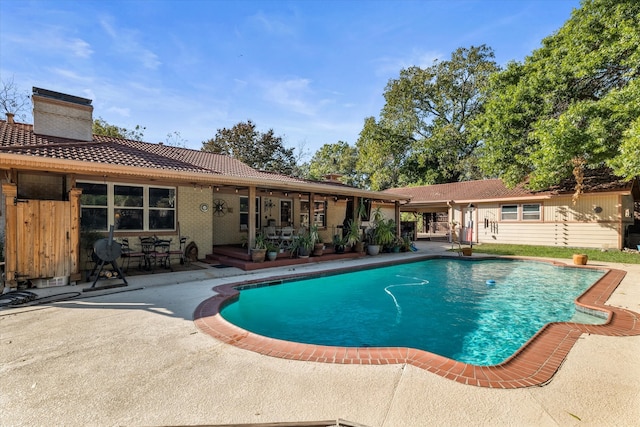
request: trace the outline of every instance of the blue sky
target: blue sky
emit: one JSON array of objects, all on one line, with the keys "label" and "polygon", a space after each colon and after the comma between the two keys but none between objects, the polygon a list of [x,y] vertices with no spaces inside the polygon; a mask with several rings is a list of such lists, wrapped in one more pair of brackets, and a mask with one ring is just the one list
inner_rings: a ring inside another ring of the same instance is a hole
[{"label": "blue sky", "polygon": [[29,91],[34,86],[93,99],[94,117],[131,130],[137,125],[145,126],[144,139],[150,142],[166,141],[169,133],[178,132],[188,147],[198,149],[221,128],[251,119],[262,132],[272,128],[276,135],[282,136],[286,145],[312,154],[324,144],[344,141],[354,146],[366,117],[378,116],[384,102],[383,94],[387,82],[408,66],[430,66],[435,59],[446,60],[456,48],[485,44],[493,49],[500,66],[512,60],[521,61],[540,45],[541,40],[560,28],[580,4],[578,0],[456,0],[396,1],[370,0],[228,1],[204,0],[44,1],[0,0],[0,77],[5,81],[12,79],[21,91]]}]

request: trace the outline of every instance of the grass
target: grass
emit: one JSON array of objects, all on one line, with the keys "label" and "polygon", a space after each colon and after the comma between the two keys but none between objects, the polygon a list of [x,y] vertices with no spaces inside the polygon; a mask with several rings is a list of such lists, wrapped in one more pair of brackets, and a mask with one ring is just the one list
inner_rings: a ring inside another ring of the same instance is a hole
[{"label": "grass", "polygon": [[570,248],[541,246],[519,245],[497,244],[490,243],[473,246],[473,253],[480,253],[498,255],[520,256],[533,257],[566,259],[571,260],[573,254],[579,253],[588,255],[589,261],[611,262],[615,263],[634,264],[640,264],[640,253],[636,252],[626,252],[615,250],[602,251],[598,249]]}]

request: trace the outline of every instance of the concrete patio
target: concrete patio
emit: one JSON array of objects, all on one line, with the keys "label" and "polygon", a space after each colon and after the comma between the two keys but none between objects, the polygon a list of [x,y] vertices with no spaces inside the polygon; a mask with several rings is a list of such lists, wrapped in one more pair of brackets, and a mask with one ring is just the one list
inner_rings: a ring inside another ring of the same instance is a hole
[{"label": "concrete patio", "polygon": [[[202,425],[306,421],[343,419],[364,425],[386,427],[432,425],[633,426],[640,417],[640,336],[624,337],[582,336],[550,383],[545,386],[511,390],[489,389],[462,385],[409,365],[364,366],[293,361],[264,356],[216,341],[199,330],[193,322],[193,313],[198,304],[212,295],[213,286],[280,275],[328,270],[358,263],[367,264],[414,256],[406,253],[246,272],[232,267],[129,277],[129,287],[83,293],[84,285],[34,290],[41,296],[66,294],[74,299],[25,307],[0,309],[0,425]],[[640,265],[611,264],[606,266],[627,271],[626,277],[609,300],[609,304],[640,312]],[[419,241],[417,255],[444,253],[451,245]]]}]

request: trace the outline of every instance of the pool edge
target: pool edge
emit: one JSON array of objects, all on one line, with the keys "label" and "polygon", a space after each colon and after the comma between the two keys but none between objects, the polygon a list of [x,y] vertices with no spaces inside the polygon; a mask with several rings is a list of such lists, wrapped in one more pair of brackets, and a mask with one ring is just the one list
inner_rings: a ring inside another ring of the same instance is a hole
[{"label": "pool edge", "polygon": [[[608,321],[600,325],[590,325],[567,322],[548,323],[510,357],[499,365],[481,366],[460,362],[422,350],[400,347],[338,347],[296,343],[262,336],[245,330],[225,320],[220,314],[220,309],[238,296],[237,287],[261,281],[245,281],[217,286],[213,289],[217,294],[200,303],[194,313],[194,322],[203,333],[228,344],[264,355],[292,360],[345,364],[380,365],[393,364],[409,364],[462,384],[491,388],[510,389],[545,385],[551,380],[562,364],[575,343],[583,333],[610,336],[631,336],[640,335],[640,314],[622,308],[605,305],[606,301],[620,284],[627,273],[622,270],[589,266],[572,266],[556,261],[533,259],[568,268],[587,268],[604,270],[605,274],[576,300],[577,305],[607,313]],[[295,274],[269,278],[269,282],[286,279],[292,279],[310,276],[307,274]],[[340,272],[363,268],[359,267],[341,268]],[[507,257],[511,259],[532,259],[528,258]],[[425,259],[442,257],[432,256]]]}]

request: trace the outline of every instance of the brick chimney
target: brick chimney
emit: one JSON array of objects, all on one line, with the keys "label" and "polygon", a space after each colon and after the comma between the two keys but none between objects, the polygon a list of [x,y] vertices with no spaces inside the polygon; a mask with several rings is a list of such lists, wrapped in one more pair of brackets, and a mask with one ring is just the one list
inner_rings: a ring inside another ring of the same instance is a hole
[{"label": "brick chimney", "polygon": [[8,124],[15,124],[14,118],[15,114],[13,113],[7,112],[6,115],[6,120]]},{"label": "brick chimney", "polygon": [[34,132],[35,134],[59,137],[83,141],[93,141],[92,131],[93,120],[92,116],[93,108],[91,104],[92,100],[43,89],[34,87],[32,96],[33,104]]},{"label": "brick chimney", "polygon": [[324,180],[325,182],[336,183],[341,183],[341,179],[340,178],[344,175],[336,173],[335,173],[331,173],[329,174],[325,174],[324,176]]}]

